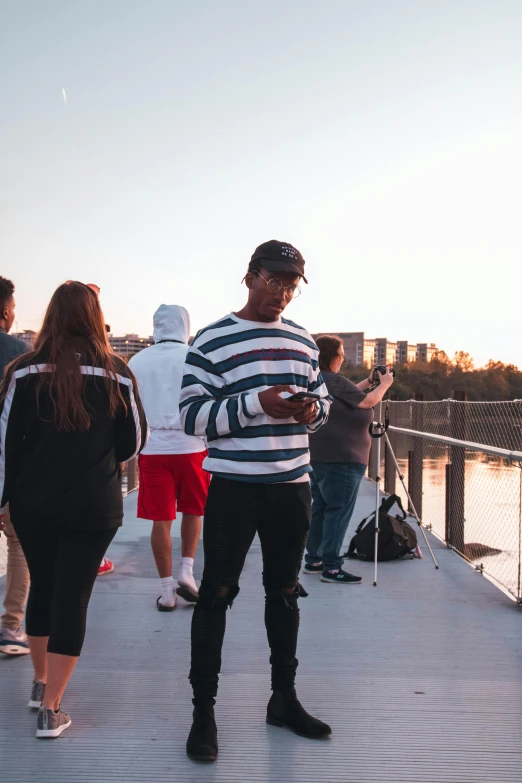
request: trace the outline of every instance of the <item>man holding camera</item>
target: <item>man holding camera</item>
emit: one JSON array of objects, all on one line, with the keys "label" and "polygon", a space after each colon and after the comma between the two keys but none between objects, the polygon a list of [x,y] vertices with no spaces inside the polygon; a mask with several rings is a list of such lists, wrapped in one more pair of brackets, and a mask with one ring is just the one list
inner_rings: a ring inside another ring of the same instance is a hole
[{"label": "man holding camera", "polygon": [[[204,519],[204,572],[192,623],[192,654],[190,678],[193,689],[194,718],[187,744],[187,754],[194,760],[215,760],[218,750],[214,713],[227,611],[239,592],[238,584],[247,553],[257,532],[261,541],[265,598],[265,622],[271,655],[273,693],[267,708],[267,722],[276,726],[287,726],[304,737],[317,738],[331,734],[330,727],[309,715],[298,701],[294,686],[297,664],[296,651],[299,620],[298,598],[306,594],[297,581],[310,523],[311,504],[308,432],[314,432],[327,420],[330,400],[318,368],[318,350],[308,331],[281,316],[289,302],[300,293],[299,282],[305,281],[303,256],[290,244],[273,240],[258,246],[251,259],[245,281],[249,293],[246,307],[199,331],[187,355],[180,399],[180,417],[186,433],[206,438],[209,453],[203,467],[213,474]],[[288,398],[299,392],[306,397],[294,400]]]}]

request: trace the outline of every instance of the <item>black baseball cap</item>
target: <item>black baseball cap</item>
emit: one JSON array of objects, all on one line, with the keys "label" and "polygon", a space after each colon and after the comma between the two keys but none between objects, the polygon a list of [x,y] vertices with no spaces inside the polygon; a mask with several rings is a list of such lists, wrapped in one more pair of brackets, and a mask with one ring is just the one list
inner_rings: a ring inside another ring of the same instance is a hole
[{"label": "black baseball cap", "polygon": [[299,251],[289,243],[283,242],[276,240],[270,240],[258,246],[252,255],[249,268],[257,261],[266,270],[272,272],[287,272],[297,274],[307,283],[308,282],[304,274],[304,269],[305,261]]}]

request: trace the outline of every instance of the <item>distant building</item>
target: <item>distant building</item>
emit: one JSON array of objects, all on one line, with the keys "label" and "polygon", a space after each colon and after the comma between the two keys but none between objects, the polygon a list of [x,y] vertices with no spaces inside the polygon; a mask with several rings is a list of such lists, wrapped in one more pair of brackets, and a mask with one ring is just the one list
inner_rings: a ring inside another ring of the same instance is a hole
[{"label": "distant building", "polygon": [[313,334],[314,339],[327,334],[335,334],[343,340],[344,349],[346,362],[352,365],[364,365],[368,367],[379,364],[386,364],[395,365],[415,361],[429,362],[437,348],[434,343],[425,343],[411,344],[406,340],[401,340],[394,342],[390,341],[386,338],[365,338],[364,332],[334,332],[324,333]]},{"label": "distant building", "polygon": [[[373,364],[375,348],[375,340],[365,340],[364,332],[353,332],[349,333],[341,332],[333,332],[330,334],[335,334],[343,340],[346,361],[353,365],[368,365]],[[314,339],[331,333],[319,333],[313,335]]]},{"label": "distant building", "polygon": [[375,338],[374,360],[374,364],[384,365],[389,364],[391,365],[396,363],[397,353],[397,343],[390,342],[387,338]]},{"label": "distant building", "polygon": [[418,346],[409,344],[408,341],[397,341],[396,356],[395,364],[401,364],[409,362],[416,361],[417,355]]},{"label": "distant building", "polygon": [[437,350],[437,346],[433,343],[418,343],[416,347],[416,360],[423,362],[430,362],[433,355]]},{"label": "distant building", "polygon": [[36,336],[37,332],[30,330],[24,330],[21,332],[11,332],[10,334],[15,337],[25,342],[29,350],[33,350],[34,348]]},{"label": "distant building", "polygon": [[121,356],[131,356],[148,347],[154,343],[153,337],[140,337],[136,334],[127,334],[123,336],[116,336],[109,334],[108,338],[111,346],[115,353]]}]

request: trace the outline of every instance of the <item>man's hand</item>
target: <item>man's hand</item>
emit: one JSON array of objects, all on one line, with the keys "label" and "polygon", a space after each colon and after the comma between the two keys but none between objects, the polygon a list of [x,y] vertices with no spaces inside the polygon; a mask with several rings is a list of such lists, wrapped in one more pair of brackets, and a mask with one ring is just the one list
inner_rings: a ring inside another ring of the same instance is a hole
[{"label": "man's hand", "polygon": [[307,404],[305,409],[301,412],[294,415],[294,419],[300,424],[309,424],[314,421],[318,414],[319,409],[317,404],[314,400],[314,402]]},{"label": "man's hand", "polygon": [[293,417],[297,419],[297,415],[302,415],[305,410],[310,408],[310,402],[305,400],[292,402],[280,396],[282,392],[289,392],[294,395],[295,390],[286,385],[277,385],[259,393],[259,400],[264,411],[269,416],[276,419],[287,419]]}]

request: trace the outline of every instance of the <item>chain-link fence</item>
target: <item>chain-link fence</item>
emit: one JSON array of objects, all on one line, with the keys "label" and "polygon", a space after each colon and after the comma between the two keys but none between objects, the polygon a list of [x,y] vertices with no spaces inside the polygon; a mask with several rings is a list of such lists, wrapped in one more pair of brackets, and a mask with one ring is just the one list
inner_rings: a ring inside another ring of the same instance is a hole
[{"label": "chain-link fence", "polygon": [[[521,602],[522,474],[520,458],[522,450],[522,401],[491,403],[478,403],[447,400],[436,402],[412,401],[389,403],[390,425],[388,435],[414,505],[423,523],[452,548],[504,587]],[[396,492],[407,502],[401,483],[396,474],[386,445],[382,449],[380,474],[387,492]],[[400,430],[408,430],[440,437],[440,441],[407,433]],[[496,448],[515,453],[508,455],[495,453]],[[444,442],[442,438],[451,438],[452,442]]]},{"label": "chain-link fence", "polygon": [[139,474],[137,457],[126,463],[122,475],[122,491],[124,496],[137,489],[139,482]]}]

